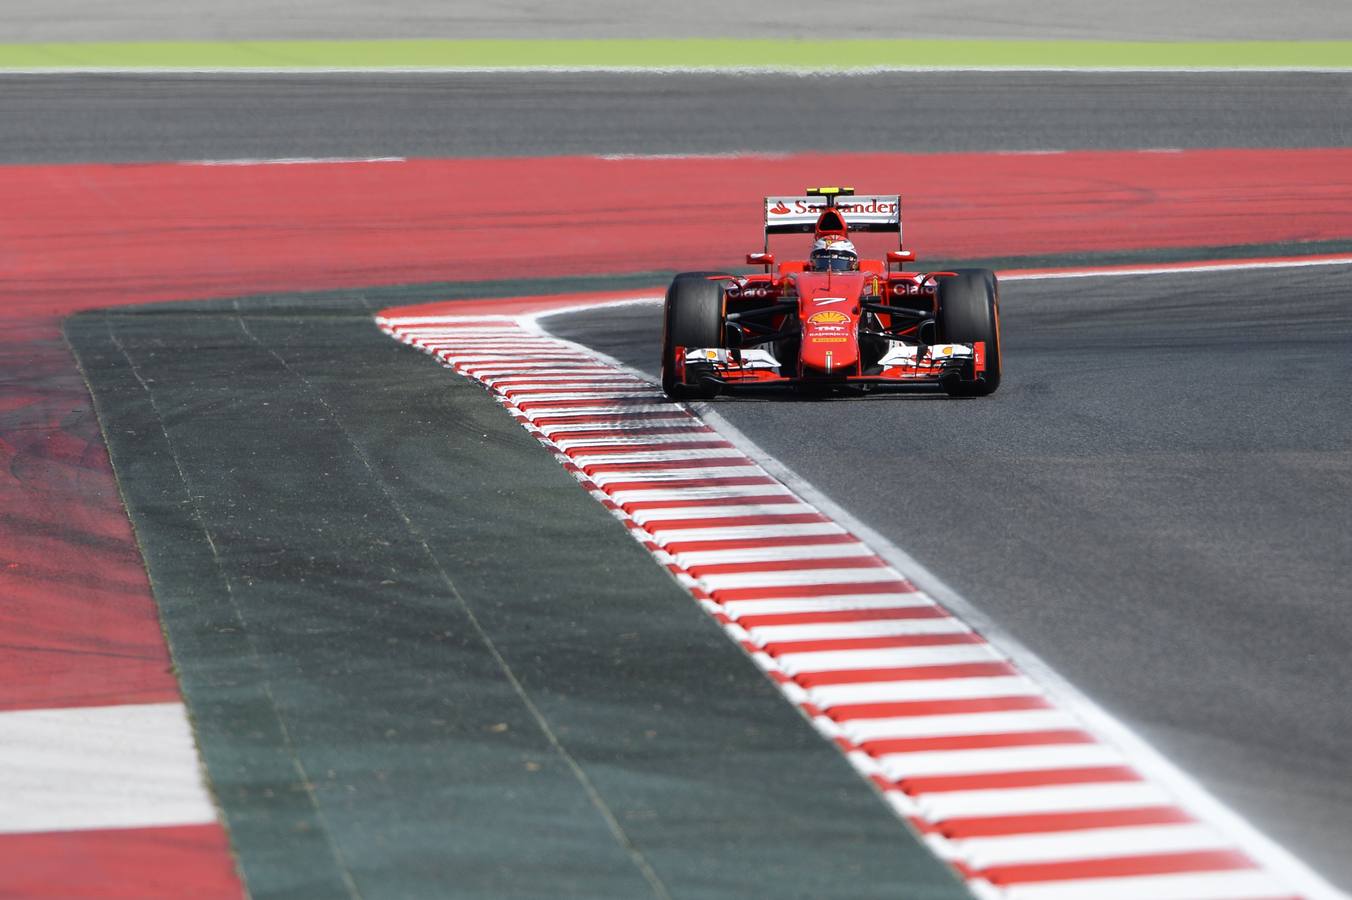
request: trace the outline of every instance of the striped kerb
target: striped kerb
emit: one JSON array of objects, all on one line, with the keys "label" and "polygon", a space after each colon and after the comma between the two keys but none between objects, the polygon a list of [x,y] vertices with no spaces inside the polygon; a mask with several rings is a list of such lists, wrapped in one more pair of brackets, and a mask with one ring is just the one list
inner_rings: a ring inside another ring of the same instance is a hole
[{"label": "striped kerb", "polygon": [[1139,769],[1127,753],[1109,743],[990,642],[923,592],[840,525],[802,499],[681,405],[669,401],[646,379],[508,316],[394,315],[376,320],[385,332],[487,387],[510,414],[541,441],[595,498],[615,515],[858,771],[979,897],[1012,900],[1224,900],[1292,898],[1299,893],[1247,853],[1218,825]]}]

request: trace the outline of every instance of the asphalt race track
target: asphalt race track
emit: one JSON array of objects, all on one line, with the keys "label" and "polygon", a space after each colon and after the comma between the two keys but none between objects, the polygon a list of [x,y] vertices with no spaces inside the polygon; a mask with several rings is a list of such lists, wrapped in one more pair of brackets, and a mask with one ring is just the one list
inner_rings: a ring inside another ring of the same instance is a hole
[{"label": "asphalt race track", "polygon": [[[82,314],[64,327],[98,406],[119,475],[173,642],[192,647],[199,664],[179,671],[238,847],[246,874],[277,896],[330,894],[340,885],[305,877],[272,842],[278,814],[315,839],[294,846],[319,871],[336,855],[367,896],[420,892],[467,871],[466,893],[632,897],[652,888],[650,864],[676,896],[747,896],[746,869],[812,897],[867,870],[878,891],[903,882],[950,896],[949,874],[927,858],[889,857],[896,871],[877,872],[897,823],[828,747],[765,688],[763,705],[720,706],[757,689],[759,675],[560,469],[482,394],[368,327],[379,291]],[[762,447],[896,542],[1264,830],[1344,888],[1352,885],[1352,809],[1346,561],[1352,554],[1352,403],[1342,389],[1352,377],[1352,270],[1324,268],[1008,283],[1003,288],[1006,381],[994,398],[958,402],[920,393],[823,402],[758,398],[711,405]],[[1065,76],[870,75],[850,78],[435,76],[5,77],[0,161],[16,163],[319,156],[498,156],[836,151],[1039,151],[1074,148],[1339,147],[1352,144],[1352,75]],[[555,330],[650,371],[656,360],[656,306],[554,319]],[[436,855],[442,797],[421,791],[449,776],[533,788],[529,798],[486,791],[467,814],[493,826],[421,870],[404,862]],[[578,820],[593,829],[531,868],[502,836]],[[873,125],[824,136],[784,124],[805,109]],[[636,842],[667,854],[642,861],[590,816],[599,798]],[[521,632],[522,604],[545,581],[557,592],[540,633]],[[274,644],[245,640],[229,616],[271,624]],[[820,818],[793,820],[801,788],[823,798]],[[554,743],[535,734],[529,697],[560,730]],[[418,680],[444,664],[456,668],[454,693]],[[313,796],[302,803],[286,754],[304,762]],[[726,734],[721,721],[758,716],[752,732]],[[635,595],[652,599],[637,615],[611,617]],[[465,770],[447,773],[443,749],[460,748]],[[521,535],[530,535],[531,567],[519,567]],[[326,694],[306,693],[314,672],[325,672]],[[263,697],[257,683],[295,687]],[[203,534],[232,537],[218,553]],[[607,559],[602,575],[578,560]]]},{"label": "asphalt race track", "polygon": [[96,0],[12,0],[5,10],[12,41],[93,41],[425,38],[429,37],[578,39],[652,37],[794,38],[821,33],[844,39],[891,37],[957,39],[977,38],[1163,40],[1329,40],[1352,37],[1339,0],[1304,0],[1283,7],[1279,16],[1262,0],[1206,0],[1184,5],[1166,0],[1146,0],[1130,5],[1047,0],[1011,6],[1002,0],[969,0],[958,5],[942,0],[910,0],[902,14],[883,15],[871,0],[849,0],[833,5],[827,15],[813,0],[751,0],[731,6],[718,0],[697,0],[677,6],[650,4],[639,6],[620,0],[573,0],[545,11],[533,0],[507,0],[487,6],[467,0],[404,0],[395,6],[376,0],[335,0],[278,7],[267,0],[240,0],[227,9],[212,0],[135,0],[112,9]]},{"label": "asphalt race track", "polygon": [[[1347,146],[1352,140],[1352,79],[1341,73],[1212,74],[921,73],[810,78],[756,75],[627,74],[620,78],[603,75],[401,75],[6,76],[0,96],[0,116],[9,124],[0,140],[0,162],[15,163],[229,159],[235,158],[405,156],[412,157],[840,151],[911,152],[1036,151],[1067,149]],[[829,123],[849,123],[847,128],[799,126],[804,110],[820,111]]]},{"label": "asphalt race track", "polygon": [[[1326,872],[1350,876],[1343,851],[1352,828],[1352,787],[1345,778],[1352,712],[1345,700],[1352,626],[1347,607],[1347,561],[1352,555],[1352,400],[1338,387],[1352,380],[1352,314],[1347,301],[1352,269],[1315,267],[1279,271],[1009,282],[1001,287],[1005,372],[1000,390],[987,400],[953,401],[933,393],[875,395],[863,400],[721,399],[710,406],[776,458],[906,550],[1268,833]],[[655,304],[553,318],[548,327],[655,375],[660,343],[660,307]]]}]

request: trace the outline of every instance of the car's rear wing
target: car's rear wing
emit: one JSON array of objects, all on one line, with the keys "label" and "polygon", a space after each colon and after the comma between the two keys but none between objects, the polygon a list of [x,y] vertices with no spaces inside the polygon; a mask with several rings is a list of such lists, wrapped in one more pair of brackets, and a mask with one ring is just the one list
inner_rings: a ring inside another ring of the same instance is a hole
[{"label": "car's rear wing", "polygon": [[900,195],[851,195],[835,197],[807,195],[803,196],[773,196],[765,198],[765,232],[767,237],[772,234],[813,233],[823,210],[832,205],[843,217],[851,232],[893,232],[902,235]]}]

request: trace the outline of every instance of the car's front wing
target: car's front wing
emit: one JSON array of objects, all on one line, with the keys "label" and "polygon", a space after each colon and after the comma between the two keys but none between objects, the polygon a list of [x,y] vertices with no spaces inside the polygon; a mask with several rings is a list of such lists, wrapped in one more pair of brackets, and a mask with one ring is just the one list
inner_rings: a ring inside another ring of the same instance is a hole
[{"label": "car's front wing", "polygon": [[676,355],[683,362],[677,379],[687,384],[710,379],[728,387],[785,384],[868,384],[891,385],[938,384],[947,377],[973,379],[985,372],[985,342],[970,344],[941,344],[925,347],[894,342],[891,348],[874,365],[862,370],[854,367],[829,374],[809,370],[800,372],[794,367],[783,365],[764,349],[735,350],[720,348],[684,349]]}]

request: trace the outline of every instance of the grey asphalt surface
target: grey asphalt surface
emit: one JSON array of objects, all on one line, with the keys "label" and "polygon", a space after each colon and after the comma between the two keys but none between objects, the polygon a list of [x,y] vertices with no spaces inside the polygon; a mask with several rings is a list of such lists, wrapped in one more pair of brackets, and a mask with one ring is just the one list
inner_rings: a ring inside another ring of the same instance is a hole
[{"label": "grey asphalt surface", "polygon": [[841,0],[826,6],[812,0],[748,0],[732,4],[715,0],[691,0],[678,4],[635,4],[621,0],[568,0],[554,4],[540,0],[401,0],[396,4],[374,0],[235,0],[227,5],[213,0],[138,0],[115,4],[93,0],[6,0],[3,16],[5,42],[88,41],[433,38],[814,38],[1071,39],[1126,40],[1327,40],[1352,38],[1352,19],[1343,0],[1299,0],[1276,7],[1263,0],[1196,0],[1190,3],[1150,0],[1118,4],[1075,0],[960,0],[910,0],[896,7],[863,0]]},{"label": "grey asphalt surface", "polygon": [[[628,153],[694,153],[822,151],[1030,151],[1068,149],[1345,146],[1352,142],[1352,74],[1243,74],[1107,75],[948,73],[911,73],[827,78],[696,75],[608,75],[56,76],[0,76],[0,162],[148,161],[311,156],[515,156]],[[827,122],[854,123],[850,128],[802,128],[803,113],[824,114]]]},{"label": "grey asphalt surface", "polygon": [[960,900],[963,887],[687,594],[483,389],[378,332],[371,317],[396,294],[372,292],[339,298],[308,295],[114,309],[71,317],[64,328],[95,399],[114,467],[143,552],[214,793],[253,898],[724,898],[749,897]]},{"label": "grey asphalt surface", "polygon": [[[1344,889],[1352,888],[1352,707],[1347,698],[1352,676],[1352,395],[1352,268],[1311,267],[1284,271],[1011,282],[1001,286],[1005,380],[992,398],[953,401],[936,394],[876,396],[861,400],[719,399],[716,410],[760,446],[900,546],[1223,799]],[[549,328],[654,374],[659,356],[660,307],[654,304],[545,320]]]}]

